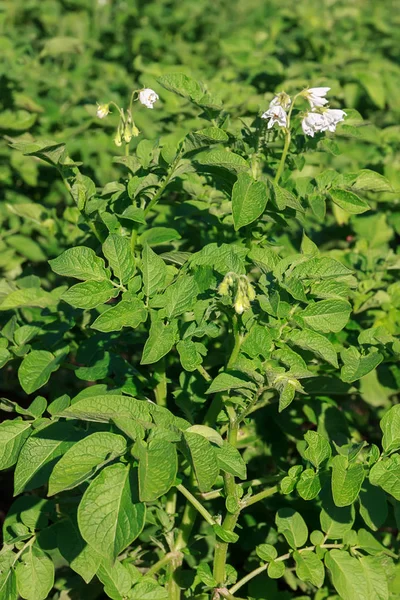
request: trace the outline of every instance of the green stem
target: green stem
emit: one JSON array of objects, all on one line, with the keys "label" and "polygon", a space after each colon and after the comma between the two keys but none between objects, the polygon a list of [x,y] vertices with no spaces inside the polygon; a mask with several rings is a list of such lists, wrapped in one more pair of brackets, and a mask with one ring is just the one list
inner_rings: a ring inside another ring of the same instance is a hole
[{"label": "green stem", "polygon": [[173,558],[170,562],[168,566],[167,575],[167,582],[168,600],[180,600],[181,594],[180,588],[175,578],[175,573],[177,569],[181,566],[181,558]]},{"label": "green stem", "polygon": [[180,554],[176,552],[171,552],[167,554],[161,559],[152,565],[152,567],[147,571],[146,576],[151,576],[158,572],[160,570],[165,566],[169,564],[174,558],[180,558]]},{"label": "green stem", "polygon": [[[235,584],[229,591],[230,594],[234,594],[249,581],[258,575],[264,572],[268,567],[270,563],[268,562],[263,564],[249,573]],[[323,544],[319,547],[329,549],[336,548],[338,549],[343,548],[344,544]],[[281,562],[286,560],[291,557],[291,553],[287,553],[275,559],[274,558],[274,562]],[[299,553],[315,550],[315,546],[310,546],[298,550]]]},{"label": "green stem", "polygon": [[285,131],[285,141],[283,150],[280,161],[274,180],[275,183],[278,184],[284,168],[291,140],[290,122],[293,108],[296,100],[299,95],[298,93],[294,97],[289,110],[287,117],[287,121]]},{"label": "green stem", "polygon": [[197,368],[197,370],[203,377],[207,382],[211,382],[212,380],[212,378],[204,368],[201,364]]},{"label": "green stem", "polygon": [[177,539],[175,545],[175,550],[179,551],[186,547],[188,544],[189,539],[194,526],[197,515],[197,510],[190,501],[187,501],[184,510],[179,528]]},{"label": "green stem", "polygon": [[176,487],[186,498],[196,509],[203,517],[210,526],[215,525],[215,521],[213,517],[194,495],[185,487],[181,484],[178,484]]},{"label": "green stem", "polygon": [[[228,546],[228,542],[217,541],[214,556],[213,575],[218,584],[223,584],[225,580],[225,574]],[[230,444],[236,447],[238,428],[235,411],[233,407],[228,405],[227,410],[230,421],[230,425],[228,435],[228,440]],[[232,496],[239,500],[234,476],[229,473],[224,473],[224,483],[226,496]],[[234,513],[227,512],[221,527],[226,531],[233,532],[237,522],[240,512],[240,508]]]},{"label": "green stem", "polygon": [[280,486],[276,485],[274,486],[266,489],[252,496],[248,499],[242,502],[242,508],[246,508],[260,501],[273,495],[278,492]]},{"label": "green stem", "polygon": [[238,318],[235,313],[232,318],[232,331],[234,339],[234,345],[230,356],[227,365],[227,369],[231,368],[235,363],[239,354],[241,345],[243,340],[241,336],[239,327]]}]

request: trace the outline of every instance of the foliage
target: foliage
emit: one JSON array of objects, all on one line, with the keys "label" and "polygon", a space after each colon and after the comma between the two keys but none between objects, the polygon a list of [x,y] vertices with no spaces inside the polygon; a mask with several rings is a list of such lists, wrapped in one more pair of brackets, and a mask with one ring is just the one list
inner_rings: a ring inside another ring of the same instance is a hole
[{"label": "foliage", "polygon": [[[2,56],[1,178],[5,199],[1,205],[0,362],[3,374],[1,408],[6,418],[0,425],[0,469],[13,476],[15,497],[4,520],[0,575],[0,600],[90,598],[153,600],[195,598],[394,600],[400,596],[398,546],[400,483],[399,339],[400,321],[398,173],[400,135],[395,15],[388,4],[295,2],[156,1],[143,3],[17,0],[0,14]],[[335,131],[304,136],[301,126],[310,85],[329,86],[333,108],[343,107],[347,116]],[[261,117],[275,93],[283,90],[293,98],[286,127],[269,126]],[[137,92],[153,88],[160,98],[143,105]]]}]

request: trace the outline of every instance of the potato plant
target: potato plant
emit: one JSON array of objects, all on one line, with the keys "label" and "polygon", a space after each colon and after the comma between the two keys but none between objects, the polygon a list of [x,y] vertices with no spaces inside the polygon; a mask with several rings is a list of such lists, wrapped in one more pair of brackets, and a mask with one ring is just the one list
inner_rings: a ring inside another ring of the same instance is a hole
[{"label": "potato plant", "polygon": [[[378,212],[357,222],[363,238],[355,248],[345,243],[330,247],[325,214],[333,212],[342,223],[375,207],[380,194],[394,195],[391,183],[373,169],[325,169],[314,176],[299,176],[309,156],[337,151],[336,135],[355,135],[365,125],[357,110],[340,108],[327,87],[288,89],[273,96],[256,118],[234,116],[203,84],[177,71],[160,76],[156,89],[135,89],[122,106],[110,97],[97,106],[98,125],[112,118],[120,177],[101,186],[85,173],[85,165],[70,158],[65,144],[20,137],[7,139],[13,151],[54,168],[74,203],[67,208],[70,247],[51,259],[45,280],[33,273],[2,281],[0,310],[4,321],[0,350],[5,380],[15,372],[28,404],[14,400],[11,386],[0,404],[7,417],[0,426],[1,469],[13,469],[15,499],[5,519],[1,555],[0,598],[6,600],[86,597],[140,600],[248,598],[387,599],[396,597],[397,558],[396,525],[400,495],[400,412],[396,404],[375,415],[375,427],[357,400],[363,381],[366,395],[379,395],[378,366],[396,378],[400,347],[393,325],[400,287],[389,273],[398,267],[398,257],[388,249],[389,228]],[[148,140],[136,124],[143,110],[157,115],[160,94],[181,96],[202,123],[178,139]],[[34,220],[38,204],[31,203],[19,215]],[[387,311],[374,316],[380,298]],[[396,391],[386,384],[387,400]]]}]

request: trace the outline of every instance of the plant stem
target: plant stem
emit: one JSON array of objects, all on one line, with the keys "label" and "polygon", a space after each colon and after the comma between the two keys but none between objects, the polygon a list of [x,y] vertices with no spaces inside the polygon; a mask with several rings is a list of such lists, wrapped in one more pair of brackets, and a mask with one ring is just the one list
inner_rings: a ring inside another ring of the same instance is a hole
[{"label": "plant stem", "polygon": [[179,528],[177,539],[175,545],[175,550],[179,551],[186,547],[188,543],[192,530],[194,526],[197,515],[197,511],[193,504],[189,501],[187,501],[184,510]]},{"label": "plant stem", "polygon": [[212,381],[212,378],[204,368],[201,364],[197,367],[197,371],[202,375],[204,379],[208,382]]},{"label": "plant stem", "polygon": [[161,559],[152,565],[152,567],[147,571],[146,576],[151,576],[158,572],[160,570],[165,566],[169,564],[172,559],[176,558],[180,558],[179,553],[175,552],[171,552],[169,553],[168,553]]},{"label": "plant stem", "polygon": [[242,508],[246,508],[262,500],[275,494],[279,489],[278,485],[266,489],[252,496],[248,499],[242,502]]},{"label": "plant stem", "polygon": [[[270,563],[268,562],[263,564],[249,573],[235,584],[229,591],[230,594],[234,594],[249,581],[266,570]],[[319,547],[324,548],[343,548],[344,544],[323,544]],[[274,562],[279,562],[287,560],[291,557],[291,553],[287,553],[275,559]],[[315,546],[308,546],[297,551],[300,553],[315,550]]]},{"label": "plant stem", "polygon": [[[213,571],[213,575],[218,584],[223,584],[225,580],[225,571],[228,547],[228,542],[217,541],[215,549]],[[236,447],[238,428],[235,411],[233,407],[228,405],[227,410],[230,421],[230,425],[228,435],[228,440],[230,444]],[[233,496],[237,501],[239,506],[239,500],[234,476],[229,473],[224,473],[224,484],[226,496]],[[234,531],[240,512],[240,508],[234,513],[227,512],[222,525],[223,529],[230,532]]]},{"label": "plant stem", "polygon": [[235,313],[232,318],[232,331],[234,339],[234,345],[230,356],[227,365],[228,369],[232,367],[235,363],[239,354],[241,345],[243,340],[240,334],[238,319],[237,315]]},{"label": "plant stem", "polygon": [[274,179],[274,183],[278,184],[284,168],[288,151],[290,146],[291,138],[290,124],[292,112],[295,102],[299,94],[294,96],[294,97],[289,110],[287,117],[285,132],[285,141],[279,165]]},{"label": "plant stem", "polygon": [[200,502],[186,487],[179,483],[176,487],[186,498],[196,509],[210,525],[214,525],[215,521],[211,514],[207,510]]}]

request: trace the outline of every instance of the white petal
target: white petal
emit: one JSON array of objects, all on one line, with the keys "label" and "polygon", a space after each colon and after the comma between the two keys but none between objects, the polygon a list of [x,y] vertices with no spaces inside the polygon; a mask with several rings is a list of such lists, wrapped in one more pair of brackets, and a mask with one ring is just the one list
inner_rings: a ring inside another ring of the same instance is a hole
[{"label": "white petal", "polygon": [[316,87],[314,88],[309,88],[308,91],[310,94],[321,97],[326,95],[327,93],[331,88],[329,87]]}]

